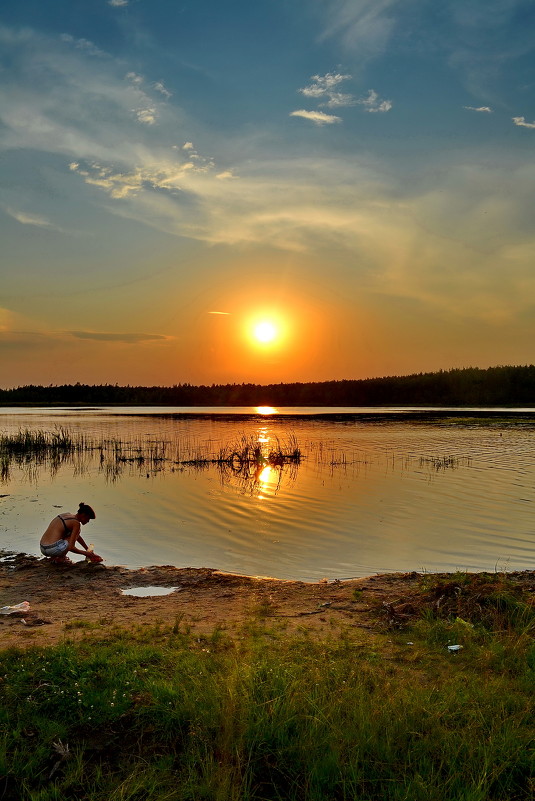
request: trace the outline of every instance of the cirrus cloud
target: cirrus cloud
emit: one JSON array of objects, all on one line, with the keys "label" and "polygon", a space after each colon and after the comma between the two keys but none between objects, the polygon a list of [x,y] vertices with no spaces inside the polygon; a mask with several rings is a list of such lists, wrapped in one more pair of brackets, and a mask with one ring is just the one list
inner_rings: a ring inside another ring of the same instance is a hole
[{"label": "cirrus cloud", "polygon": [[166,342],[173,339],[173,337],[158,334],[105,332],[75,331],[68,331],[67,334],[77,339],[111,342],[120,342],[128,344],[138,344],[142,342]]},{"label": "cirrus cloud", "polygon": [[289,116],[302,118],[310,121],[317,125],[321,125],[338,123],[342,121],[342,119],[335,115],[330,115],[320,111],[310,111],[302,109],[291,112]]},{"label": "cirrus cloud", "polygon": [[491,107],[487,106],[476,107],[470,106],[463,106],[464,109],[476,112],[483,113],[493,113],[493,109]]}]

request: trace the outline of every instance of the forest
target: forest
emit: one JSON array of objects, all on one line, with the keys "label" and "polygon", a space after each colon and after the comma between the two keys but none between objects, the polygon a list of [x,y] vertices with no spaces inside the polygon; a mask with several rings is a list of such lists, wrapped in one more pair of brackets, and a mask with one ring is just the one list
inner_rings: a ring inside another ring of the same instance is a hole
[{"label": "forest", "polygon": [[0,406],[30,405],[90,405],[205,406],[323,406],[327,407],[366,406],[535,406],[535,365],[521,366],[498,366],[485,369],[471,367],[416,374],[362,379],[287,383],[260,385],[251,383],[199,385],[180,383],[170,386],[93,385],[79,383],[47,386],[29,385],[0,390]]}]

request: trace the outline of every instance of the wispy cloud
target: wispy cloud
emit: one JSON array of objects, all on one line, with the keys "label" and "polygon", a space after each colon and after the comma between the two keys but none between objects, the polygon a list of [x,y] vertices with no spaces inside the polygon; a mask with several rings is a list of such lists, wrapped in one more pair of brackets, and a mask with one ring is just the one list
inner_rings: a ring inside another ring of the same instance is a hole
[{"label": "wispy cloud", "polygon": [[125,79],[129,81],[131,83],[135,85],[140,85],[144,82],[144,78],[140,75],[132,71],[130,71],[125,75]]},{"label": "wispy cloud", "polygon": [[106,53],[99,48],[92,42],[83,38],[76,38],[69,34],[62,34],[60,38],[64,42],[70,44],[79,50],[81,50],[92,56],[101,57],[105,57]]},{"label": "wispy cloud", "polygon": [[113,7],[123,7],[128,5],[129,1],[130,0],[108,0],[108,4]]},{"label": "wispy cloud", "polygon": [[[208,133],[191,121],[177,104],[165,102],[161,111],[151,79],[134,74],[126,82],[124,62],[92,57],[88,51],[26,31],[6,37],[0,28],[0,43],[12,48],[16,70],[4,75],[0,87],[1,148],[54,156],[54,164],[70,164],[74,192],[92,187],[92,202],[100,204],[99,212],[120,217],[168,234],[210,244],[245,248],[274,248],[307,255],[347,251],[359,266],[354,279],[401,297],[419,298],[440,308],[462,310],[470,315],[476,287],[480,299],[476,314],[492,314],[492,308],[525,308],[532,302],[534,241],[527,212],[534,202],[532,176],[524,165],[515,172],[486,164],[467,173],[450,168],[442,178],[433,171],[432,188],[423,186],[425,170],[407,191],[394,169],[383,170],[380,162],[358,151],[324,156],[269,158],[263,150],[236,157],[234,164],[215,165],[212,159],[201,157],[193,145],[199,133],[209,142]],[[98,342],[148,342],[147,347],[159,347],[159,335],[76,331],[63,337]],[[291,114],[315,125],[339,124],[341,117],[301,108]],[[159,125],[132,125],[132,108],[160,109]],[[357,106],[362,111],[386,111],[387,102],[370,89]],[[335,94],[341,82],[314,81],[319,88]],[[509,298],[505,298],[503,274],[507,273]],[[39,215],[31,214],[25,224],[35,225]],[[320,102],[328,98],[322,93],[308,99]],[[25,208],[23,202],[9,202],[12,209]],[[232,180],[220,180],[228,172],[239,176]],[[526,127],[535,127],[520,117],[516,119]]]},{"label": "wispy cloud", "polygon": [[30,225],[45,228],[56,228],[48,219],[40,215],[28,214],[28,213],[7,208],[5,210],[10,216],[23,225]]},{"label": "wispy cloud", "polygon": [[311,76],[312,83],[298,90],[302,94],[306,97],[317,100],[325,100],[319,106],[335,107],[354,105],[354,97],[350,94],[345,94],[335,90],[341,82],[351,79],[352,75],[347,75],[331,72],[322,76],[318,75]]},{"label": "wispy cloud", "polygon": [[338,123],[343,120],[339,117],[334,115],[330,115],[320,111],[311,111],[302,109],[300,110],[296,110],[290,113],[290,116],[295,117],[300,117],[310,121],[317,125],[321,125]]},{"label": "wispy cloud", "polygon": [[230,315],[230,312],[218,311],[209,311],[208,314],[217,315]]},{"label": "wispy cloud", "polygon": [[84,178],[85,183],[98,187],[108,192],[111,197],[115,199],[125,198],[138,192],[143,189],[155,188],[172,190],[181,188],[184,176],[188,170],[194,169],[194,165],[189,162],[179,165],[170,162],[144,166],[124,171],[119,171],[108,165],[104,166],[98,163],[90,163],[82,167],[79,162],[72,162],[69,166],[71,171],[76,172]]},{"label": "wispy cloud", "polygon": [[[1,147],[63,155],[71,163],[86,159],[109,164],[115,161],[132,164],[145,162],[151,130],[159,128],[155,123],[162,118],[160,104],[164,99],[159,91],[147,87],[142,76],[130,70],[125,80],[124,62],[116,61],[110,57],[97,58],[86,48],[80,48],[72,37],[66,37],[60,42],[27,29],[17,32],[0,27],[0,46],[8,52],[18,50],[18,56],[11,71],[4,74],[0,83],[0,120],[2,127]],[[166,115],[174,129],[174,136],[180,130],[185,116],[179,108]],[[140,133],[132,136],[132,117],[139,122]]]},{"label": "wispy cloud", "polygon": [[77,339],[86,340],[92,340],[110,342],[119,342],[129,344],[137,344],[143,342],[157,341],[164,342],[174,339],[171,337],[157,334],[135,333],[98,332],[80,331],[68,331],[67,334]]},{"label": "wispy cloud", "polygon": [[[351,75],[334,72],[330,72],[323,75],[317,75],[311,76],[311,84],[297,90],[308,99],[318,101],[318,107],[339,108],[361,104],[366,112],[388,112],[392,107],[392,101],[381,99],[376,91],[370,88],[366,97],[358,98],[351,94],[337,91],[338,84],[352,79]],[[293,116],[302,116],[319,124],[342,121],[339,117],[321,114],[321,112],[300,110],[292,113]]]},{"label": "wispy cloud", "polygon": [[168,99],[172,97],[172,93],[164,86],[163,82],[159,81],[152,83],[153,88],[161,94]]},{"label": "wispy cloud", "polygon": [[487,106],[476,107],[468,106],[463,106],[464,109],[476,112],[483,113],[493,113],[493,109],[491,107]]},{"label": "wispy cloud", "polygon": [[364,107],[365,111],[372,113],[378,112],[379,113],[388,112],[392,107],[392,101],[381,99],[376,91],[372,89],[370,89],[367,96],[359,99],[356,102]]},{"label": "wispy cloud", "polygon": [[535,129],[535,122],[530,123],[526,122],[525,117],[521,116],[517,116],[519,117],[514,117],[512,118],[513,122],[516,126],[522,127],[530,129]]},{"label": "wispy cloud", "polygon": [[98,348],[100,343],[103,347],[112,344],[150,348],[175,342],[175,337],[157,334],[122,332],[50,331],[39,331],[28,329],[20,329],[6,328],[0,325],[0,352],[16,351],[25,352],[34,356],[39,351],[50,355],[50,351],[72,346],[80,342],[86,342],[89,349],[94,342],[94,347]]},{"label": "wispy cloud", "polygon": [[325,4],[325,25],[323,38],[337,37],[345,48],[349,50],[361,60],[364,61],[382,52],[386,47],[395,27],[395,14],[396,8],[403,4],[401,0],[327,0]]}]

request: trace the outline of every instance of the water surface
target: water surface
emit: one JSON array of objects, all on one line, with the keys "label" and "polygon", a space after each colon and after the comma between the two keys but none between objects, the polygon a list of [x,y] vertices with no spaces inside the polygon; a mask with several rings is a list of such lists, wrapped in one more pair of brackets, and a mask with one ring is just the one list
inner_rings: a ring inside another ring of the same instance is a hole
[{"label": "water surface", "polygon": [[[308,580],[344,578],[391,571],[427,570],[432,571],[534,568],[535,426],[529,415],[511,420],[489,409],[489,419],[472,419],[464,409],[460,418],[404,420],[397,413],[411,410],[392,410],[392,418],[378,416],[375,410],[335,410],[335,417],[317,418],[312,411],[259,415],[253,409],[200,411],[204,414],[165,409],[73,409],[59,409],[4,409],[0,414],[0,432],[12,433],[25,428],[53,431],[61,426],[107,445],[108,451],[91,450],[64,460],[24,459],[4,470],[0,493],[0,547],[38,554],[38,540],[50,518],[62,510],[75,512],[81,500],[94,506],[98,517],[84,529],[84,536],[108,562],[134,568],[155,564],[216,568],[231,572]],[[246,437],[260,442],[263,449],[296,441],[304,454],[300,462],[244,471],[201,461]],[[110,453],[120,443],[123,461],[110,460]],[[161,460],[141,459],[140,453],[163,454]],[[316,411],[332,416],[333,409]]]}]

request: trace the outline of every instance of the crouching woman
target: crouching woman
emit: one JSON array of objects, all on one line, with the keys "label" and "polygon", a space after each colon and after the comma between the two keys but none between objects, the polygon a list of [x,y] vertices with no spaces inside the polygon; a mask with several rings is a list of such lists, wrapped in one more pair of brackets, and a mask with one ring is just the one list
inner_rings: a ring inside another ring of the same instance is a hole
[{"label": "crouching woman", "polygon": [[[68,552],[80,554],[95,562],[101,562],[102,558],[89,549],[81,534],[81,527],[96,517],[93,509],[88,505],[82,502],[79,506],[78,512],[74,515],[68,512],[57,515],[49,524],[40,541],[40,547],[41,553],[56,563],[67,563],[71,561],[67,556]],[[81,546],[77,548],[77,543]]]}]

